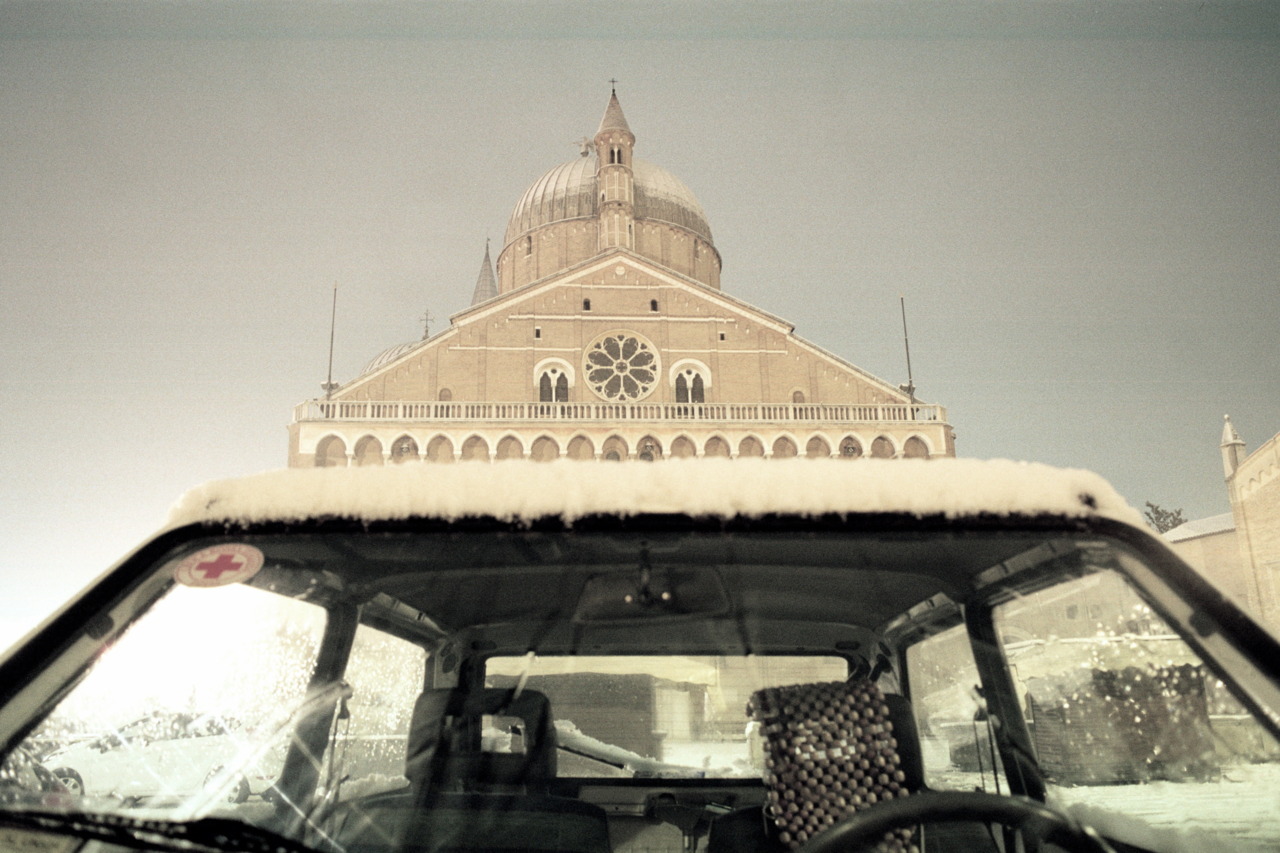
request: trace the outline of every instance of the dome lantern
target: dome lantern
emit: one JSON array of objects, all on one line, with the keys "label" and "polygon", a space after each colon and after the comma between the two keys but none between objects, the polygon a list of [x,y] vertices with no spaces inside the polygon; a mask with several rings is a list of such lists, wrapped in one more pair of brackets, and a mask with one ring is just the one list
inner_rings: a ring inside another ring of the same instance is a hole
[{"label": "dome lantern", "polygon": [[634,249],[634,235],[633,206],[634,194],[632,165],[635,137],[628,127],[615,91],[611,97],[594,140],[597,157],[597,186],[599,194],[598,216],[599,220],[598,245],[601,251],[616,247]]},{"label": "dome lantern", "polygon": [[[704,211],[695,196],[682,181],[661,167],[632,156],[635,138],[613,93],[594,137],[582,139],[582,154],[550,170],[528,187],[511,214],[497,263],[498,292],[503,294],[571,267],[605,252],[621,247],[709,287],[719,290],[721,262]],[[617,226],[610,235],[608,228],[616,216]]]}]

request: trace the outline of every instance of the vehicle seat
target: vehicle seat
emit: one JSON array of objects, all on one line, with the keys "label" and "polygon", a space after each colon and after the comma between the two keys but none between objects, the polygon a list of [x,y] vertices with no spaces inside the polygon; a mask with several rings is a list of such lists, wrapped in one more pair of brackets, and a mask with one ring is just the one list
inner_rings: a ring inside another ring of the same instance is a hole
[{"label": "vehicle seat", "polygon": [[[765,739],[765,780],[767,801],[764,808],[745,808],[715,820],[708,837],[707,853],[778,853],[801,846],[808,839],[852,813],[884,799],[907,795],[924,787],[922,754],[911,705],[904,696],[883,694],[873,682],[862,681],[807,684],[757,691],[748,703],[748,716],[760,723]],[[905,830],[897,836],[905,842],[910,834]]]},{"label": "vehicle seat", "polygon": [[341,839],[349,851],[393,848],[405,851],[495,851],[499,853],[610,853],[606,812],[592,804],[547,793],[556,771],[556,734],[547,697],[538,692],[503,688],[463,694],[450,690],[426,690],[416,703],[407,747],[406,770],[411,790],[397,799],[388,798],[361,811],[365,830],[356,838]]}]

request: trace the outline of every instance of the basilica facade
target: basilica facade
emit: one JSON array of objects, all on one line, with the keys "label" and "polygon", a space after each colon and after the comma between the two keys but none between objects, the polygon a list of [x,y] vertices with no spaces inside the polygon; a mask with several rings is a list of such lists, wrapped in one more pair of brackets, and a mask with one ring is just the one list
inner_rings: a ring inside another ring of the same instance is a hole
[{"label": "basilica facade", "polygon": [[798,337],[790,323],[721,291],[721,260],[702,206],[681,180],[657,165],[633,157],[637,142],[613,93],[594,138],[584,141],[581,156],[550,170],[526,189],[512,212],[495,269],[487,247],[469,308],[451,317],[448,328],[426,339],[392,347],[372,360],[358,377],[296,407],[290,429],[290,466],[378,465],[412,462],[490,461],[514,458],[620,461],[699,456],[885,458],[954,456],[954,443],[946,412]]}]

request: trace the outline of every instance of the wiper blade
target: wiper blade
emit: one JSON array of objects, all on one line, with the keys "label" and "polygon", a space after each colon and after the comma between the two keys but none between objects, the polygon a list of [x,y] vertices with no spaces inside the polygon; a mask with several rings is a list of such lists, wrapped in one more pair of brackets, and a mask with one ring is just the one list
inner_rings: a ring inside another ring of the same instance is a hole
[{"label": "wiper blade", "polygon": [[317,853],[314,849],[291,838],[229,818],[208,817],[188,822],[142,819],[107,813],[28,811],[7,811],[0,811],[0,825],[36,830],[101,841],[121,846],[181,853],[198,850],[222,853]]}]

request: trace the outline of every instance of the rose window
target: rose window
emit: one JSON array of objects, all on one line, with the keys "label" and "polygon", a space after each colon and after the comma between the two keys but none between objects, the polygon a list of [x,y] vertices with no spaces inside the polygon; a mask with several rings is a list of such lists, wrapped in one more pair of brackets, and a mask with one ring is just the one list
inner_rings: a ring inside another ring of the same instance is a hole
[{"label": "rose window", "polygon": [[617,331],[603,335],[588,346],[584,359],[584,374],[591,389],[599,396],[610,401],[627,402],[641,399],[650,394],[656,384],[659,366],[657,354],[651,343],[636,334],[623,331]]}]

